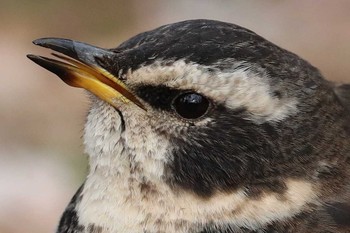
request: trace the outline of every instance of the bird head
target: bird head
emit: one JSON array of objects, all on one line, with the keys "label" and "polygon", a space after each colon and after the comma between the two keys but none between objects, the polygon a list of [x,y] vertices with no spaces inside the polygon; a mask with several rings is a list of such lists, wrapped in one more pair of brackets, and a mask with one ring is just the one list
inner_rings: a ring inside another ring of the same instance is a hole
[{"label": "bird head", "polygon": [[41,66],[56,74],[69,85],[83,88],[92,93],[91,98],[92,102],[85,127],[84,139],[86,151],[90,158],[90,174],[97,173],[104,177],[133,177],[128,181],[138,183],[140,188],[152,187],[155,193],[160,186],[165,186],[175,195],[187,194],[202,199],[209,199],[217,195],[229,195],[240,192],[245,198],[258,198],[270,193],[284,198],[292,205],[309,203],[317,197],[326,197],[342,188],[341,180],[348,176],[349,169],[341,169],[349,164],[349,144],[348,113],[328,82],[324,80],[316,68],[294,54],[280,48],[249,30],[227,23],[205,20],[191,20],[168,25],[137,35],[113,49],[104,49],[68,39],[48,38],[35,40],[34,44],[48,48],[67,56],[55,54],[61,61],[32,55],[28,57]]}]

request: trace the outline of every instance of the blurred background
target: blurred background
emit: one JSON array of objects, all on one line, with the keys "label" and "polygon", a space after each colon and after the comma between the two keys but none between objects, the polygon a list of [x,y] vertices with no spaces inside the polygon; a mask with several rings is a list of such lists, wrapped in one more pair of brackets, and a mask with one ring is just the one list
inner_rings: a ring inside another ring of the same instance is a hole
[{"label": "blurred background", "polygon": [[81,136],[89,101],[82,90],[69,87],[52,74],[29,61],[24,55],[30,53],[48,55],[48,51],[32,45],[31,40],[42,37],[58,37],[69,38],[108,48],[113,47],[137,33],[170,23],[187,19],[205,18],[231,22],[249,28],[269,40],[301,56],[320,69],[326,78],[340,82],[350,82],[350,1],[346,0],[311,0],[297,1],[267,0],[263,1],[205,0],[151,0],[147,1],[137,0],[101,1],[85,0],[74,1],[64,0],[59,1],[47,0],[0,0],[0,62],[1,74],[0,97],[0,233],[14,233],[31,232],[40,233],[53,232],[60,216],[69,200],[83,180],[87,169],[86,155],[84,155]]}]

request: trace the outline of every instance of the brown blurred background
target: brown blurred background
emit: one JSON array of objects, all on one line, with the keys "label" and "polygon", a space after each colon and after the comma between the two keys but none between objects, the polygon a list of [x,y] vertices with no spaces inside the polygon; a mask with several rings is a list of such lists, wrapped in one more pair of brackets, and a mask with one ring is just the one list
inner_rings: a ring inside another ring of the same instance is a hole
[{"label": "brown blurred background", "polygon": [[60,215],[71,197],[83,180],[88,165],[84,154],[81,137],[88,101],[83,91],[69,87],[53,75],[28,60],[25,55],[29,53],[48,55],[48,51],[31,44],[31,40],[42,37],[61,37],[74,39],[104,47],[113,47],[137,33],[169,23],[187,19],[202,18],[215,19],[235,23],[248,28],[279,45],[298,54],[319,68],[328,79],[350,83],[350,0],[319,0],[289,1],[267,0],[263,1],[205,0],[147,0],[103,1],[83,0],[75,1],[63,0],[59,1],[47,0],[0,0],[0,70],[1,74],[0,97],[0,233],[29,232],[42,233],[53,232]]}]

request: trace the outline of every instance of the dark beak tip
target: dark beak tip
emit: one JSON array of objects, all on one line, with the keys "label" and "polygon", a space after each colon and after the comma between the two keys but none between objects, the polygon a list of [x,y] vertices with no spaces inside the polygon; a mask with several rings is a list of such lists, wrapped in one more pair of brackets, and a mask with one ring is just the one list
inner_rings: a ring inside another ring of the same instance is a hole
[{"label": "dark beak tip", "polygon": [[27,58],[29,58],[31,60],[36,56],[32,54],[27,54],[27,56],[26,54]]},{"label": "dark beak tip", "polygon": [[40,45],[42,40],[43,39],[35,39],[37,40],[33,40],[32,43],[35,45]]},{"label": "dark beak tip", "polygon": [[43,38],[37,39],[33,41],[33,44],[36,45],[56,51],[64,54],[68,56],[76,59],[77,57],[77,55],[75,49],[74,41],[73,41],[69,39],[57,38],[53,38],[47,37],[49,38]]},{"label": "dark beak tip", "polygon": [[50,71],[58,76],[62,79],[63,79],[65,74],[67,73],[66,69],[55,62],[56,61],[45,57],[44,57],[31,54],[28,54],[27,57],[28,58],[35,63],[40,66]]},{"label": "dark beak tip", "polygon": [[40,56],[35,55],[31,54],[27,54],[27,56],[26,54],[27,58],[36,63],[37,63],[38,60],[40,60]]},{"label": "dark beak tip", "polygon": [[43,57],[31,54],[28,54],[26,55],[28,59],[29,59],[35,63],[43,67],[45,67],[44,64],[48,62],[45,62],[45,58]]},{"label": "dark beak tip", "polygon": [[44,47],[47,47],[54,42],[58,40],[62,40],[61,39],[55,38],[51,38],[47,37],[49,38],[40,38],[32,41],[33,44],[36,45]]},{"label": "dark beak tip", "polygon": [[[114,53],[107,50],[103,49],[84,43],[68,39],[49,37],[45,38],[42,38],[34,40],[33,44],[46,48],[48,48],[56,52],[61,53],[80,62],[89,66],[101,66],[102,62],[97,58],[101,57],[114,56]],[[27,55],[28,58],[39,65],[40,65],[47,69],[47,62],[52,63],[52,59],[49,59],[44,57],[33,55]]]},{"label": "dark beak tip", "polygon": [[49,48],[55,50],[73,50],[74,44],[73,46],[73,41],[69,39],[57,38],[53,38],[47,37],[49,38],[40,38],[33,41],[31,42],[35,45],[41,46],[42,47]]},{"label": "dark beak tip", "polygon": [[46,66],[49,63],[47,58],[41,56],[30,54],[28,54],[26,55],[28,59],[29,59],[35,63],[47,69]]}]

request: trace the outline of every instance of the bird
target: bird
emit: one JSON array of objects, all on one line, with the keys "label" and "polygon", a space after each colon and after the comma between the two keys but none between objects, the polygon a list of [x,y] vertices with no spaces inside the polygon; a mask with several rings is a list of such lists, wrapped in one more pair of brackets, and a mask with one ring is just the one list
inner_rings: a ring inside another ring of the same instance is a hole
[{"label": "bird", "polygon": [[55,38],[43,38],[32,41],[36,45],[53,50],[53,58],[29,54],[28,58],[58,76],[68,85],[87,90],[91,103],[84,129],[84,147],[89,160],[89,169],[86,179],[69,203],[58,224],[57,233],[164,233],[182,232],[195,233],[331,233],[350,232],[350,85],[334,83],[325,79],[318,69],[292,52],[283,49],[253,32],[238,25],[214,20],[198,19],[172,23],[139,34],[122,43],[117,48],[107,49],[69,39]]}]

